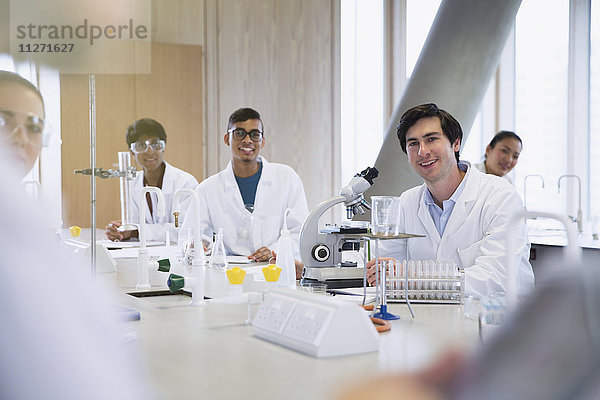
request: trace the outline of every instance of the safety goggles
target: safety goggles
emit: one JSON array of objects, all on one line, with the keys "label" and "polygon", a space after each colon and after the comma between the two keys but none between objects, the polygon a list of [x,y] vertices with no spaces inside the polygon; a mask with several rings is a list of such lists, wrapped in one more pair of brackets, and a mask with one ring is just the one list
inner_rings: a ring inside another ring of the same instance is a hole
[{"label": "safety goggles", "polygon": [[44,119],[32,113],[19,111],[13,111],[0,109],[0,133],[3,138],[9,140],[20,131],[22,136],[29,145],[40,148],[46,144],[49,133],[44,130],[45,126]]},{"label": "safety goggles", "polygon": [[139,141],[131,143],[130,148],[133,153],[138,153],[147,152],[151,148],[153,151],[158,152],[164,151],[166,144],[165,140],[146,140],[144,141]]},{"label": "safety goggles", "polygon": [[263,132],[259,130],[255,129],[254,129],[250,131],[249,132],[241,128],[236,128],[234,129],[230,129],[227,131],[231,136],[232,134],[233,139],[241,141],[242,140],[248,135],[249,135],[251,140],[255,142],[259,142],[263,137]]}]

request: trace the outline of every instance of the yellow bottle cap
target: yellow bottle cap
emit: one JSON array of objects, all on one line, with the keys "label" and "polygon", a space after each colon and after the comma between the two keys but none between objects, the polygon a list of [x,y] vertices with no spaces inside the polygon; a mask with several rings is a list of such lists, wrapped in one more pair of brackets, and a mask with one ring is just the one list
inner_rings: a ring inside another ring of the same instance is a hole
[{"label": "yellow bottle cap", "polygon": [[263,268],[262,270],[265,277],[265,280],[269,282],[274,282],[278,280],[282,269],[274,264],[269,264],[269,265]]},{"label": "yellow bottle cap", "polygon": [[81,228],[78,226],[71,226],[70,228],[69,226],[69,231],[72,237],[79,237],[79,236],[81,232]]},{"label": "yellow bottle cap", "polygon": [[230,284],[234,285],[238,285],[243,284],[246,273],[246,271],[245,271],[239,267],[234,267],[226,271],[227,276]]}]

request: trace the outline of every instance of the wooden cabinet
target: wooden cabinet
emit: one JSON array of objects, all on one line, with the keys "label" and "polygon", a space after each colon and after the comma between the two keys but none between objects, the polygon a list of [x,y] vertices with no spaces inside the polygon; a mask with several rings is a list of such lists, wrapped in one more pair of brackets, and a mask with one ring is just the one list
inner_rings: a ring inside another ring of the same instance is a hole
[{"label": "wooden cabinet", "polygon": [[[137,119],[144,117],[154,118],[163,125],[167,133],[167,146],[164,158],[171,164],[192,174],[200,181],[204,175],[203,124],[203,93],[202,46],[159,43],[152,43],[152,73],[145,75],[96,75],[96,166],[106,169],[118,167],[117,151],[127,151],[125,136],[127,126]],[[90,176],[73,175],[73,170],[90,168],[89,117],[89,77],[85,75],[61,75],[62,190],[63,196],[63,226],[78,225],[84,227],[90,227]],[[117,178],[104,179],[96,178],[97,227],[103,228],[110,219],[120,219],[119,183]]]}]

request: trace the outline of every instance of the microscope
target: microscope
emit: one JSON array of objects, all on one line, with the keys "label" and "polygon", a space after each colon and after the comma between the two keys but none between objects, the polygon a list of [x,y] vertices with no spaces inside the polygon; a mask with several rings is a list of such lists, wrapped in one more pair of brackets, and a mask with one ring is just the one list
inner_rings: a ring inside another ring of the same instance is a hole
[{"label": "microscope", "polygon": [[346,208],[347,216],[349,220],[356,214],[364,214],[366,209],[370,210],[371,206],[364,198],[363,194],[372,184],[379,173],[377,169],[368,167],[353,177],[348,184],[341,189],[339,195],[323,202],[310,212],[302,226],[300,236],[300,256],[304,266],[302,274],[302,282],[313,281],[325,282],[329,288],[363,287],[363,268],[357,268],[357,262],[342,262],[342,251],[360,251],[360,244],[365,241],[365,237],[369,233],[368,224],[362,226],[326,225],[325,229],[319,231],[319,219],[327,210],[336,205],[343,202]]}]

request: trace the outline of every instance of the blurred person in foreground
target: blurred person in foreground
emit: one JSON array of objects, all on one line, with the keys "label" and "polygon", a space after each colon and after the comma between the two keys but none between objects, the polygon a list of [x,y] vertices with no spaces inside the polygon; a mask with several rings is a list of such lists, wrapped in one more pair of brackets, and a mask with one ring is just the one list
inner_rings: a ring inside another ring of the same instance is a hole
[{"label": "blurred person in foreground", "polygon": [[0,263],[0,279],[4,286],[0,293],[0,315],[4,322],[0,334],[0,399],[146,399],[149,395],[143,383],[142,368],[135,354],[135,348],[124,344],[116,318],[110,307],[112,296],[97,284],[93,285],[87,270],[82,270],[56,243],[40,226],[46,226],[43,209],[26,199],[20,187],[20,180],[31,169],[41,149],[44,113],[44,106],[41,94],[30,82],[11,72],[0,71],[0,129],[2,134],[0,144],[0,184],[10,195],[0,196],[0,251],[2,255]]},{"label": "blurred person in foreground", "polygon": [[508,399],[531,400],[600,400],[600,275],[595,264],[590,263],[582,266],[568,266],[569,274],[562,270],[554,270],[512,314],[508,314],[504,323],[485,339],[482,346],[470,354],[454,349],[449,349],[430,366],[417,372],[383,375],[347,386],[336,396],[335,400],[388,400],[397,399],[426,400],[440,399],[451,400],[503,400]]}]

